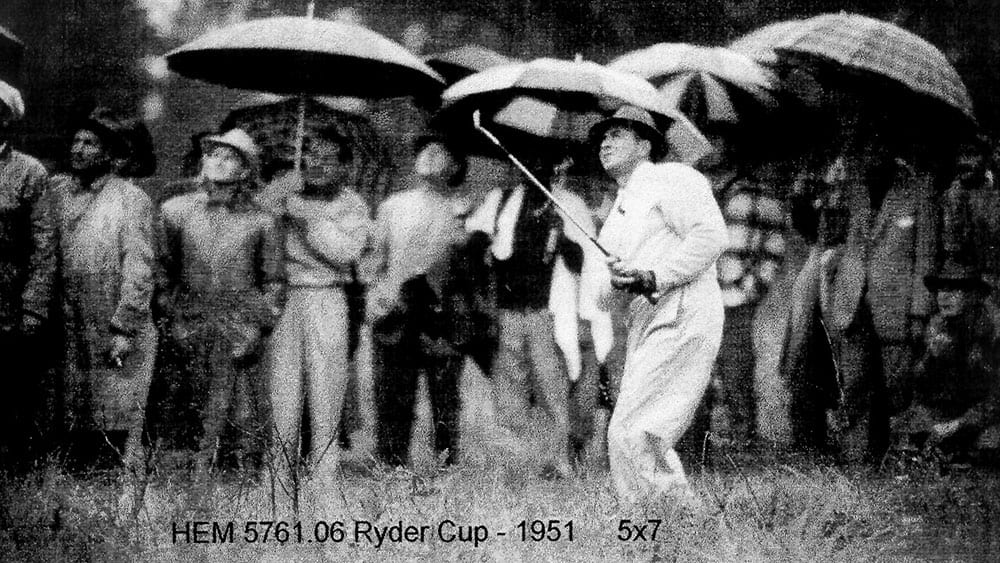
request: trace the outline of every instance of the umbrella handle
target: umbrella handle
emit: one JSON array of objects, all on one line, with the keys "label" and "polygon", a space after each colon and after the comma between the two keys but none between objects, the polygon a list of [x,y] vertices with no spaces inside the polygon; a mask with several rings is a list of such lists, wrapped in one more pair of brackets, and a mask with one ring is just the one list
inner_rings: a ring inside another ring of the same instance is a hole
[{"label": "umbrella handle", "polygon": [[300,93],[297,114],[297,121],[295,137],[295,162],[294,167],[296,172],[301,172],[305,131],[306,95]]}]

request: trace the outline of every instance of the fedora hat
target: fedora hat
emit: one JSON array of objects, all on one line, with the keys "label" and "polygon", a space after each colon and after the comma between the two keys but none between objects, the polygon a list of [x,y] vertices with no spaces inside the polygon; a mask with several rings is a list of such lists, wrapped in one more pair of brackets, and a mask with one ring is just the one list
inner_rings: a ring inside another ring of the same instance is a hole
[{"label": "fedora hat", "polygon": [[237,152],[243,159],[246,165],[256,173],[259,169],[260,161],[260,152],[256,144],[247,132],[240,128],[234,128],[222,134],[211,135],[204,137],[201,141],[202,147],[204,152],[208,152],[212,146],[223,146],[231,148]]},{"label": "fedora hat", "polygon": [[924,282],[927,288],[932,291],[951,290],[962,290],[982,292],[987,292],[991,289],[982,277],[978,269],[972,266],[952,260],[946,260],[944,264],[934,272],[924,277]]},{"label": "fedora hat", "polygon": [[618,109],[612,116],[597,123],[589,130],[589,137],[592,144],[599,145],[608,130],[617,126],[629,128],[642,138],[651,143],[650,159],[654,161],[662,159],[666,154],[666,140],[664,135],[657,126],[650,112],[641,108],[630,105],[625,105]]},{"label": "fedora hat", "polygon": [[[0,80],[0,103],[9,111],[13,121],[18,121],[24,118],[25,112],[25,106],[20,91],[3,80]],[[0,116],[2,116],[3,111],[0,111]]]}]

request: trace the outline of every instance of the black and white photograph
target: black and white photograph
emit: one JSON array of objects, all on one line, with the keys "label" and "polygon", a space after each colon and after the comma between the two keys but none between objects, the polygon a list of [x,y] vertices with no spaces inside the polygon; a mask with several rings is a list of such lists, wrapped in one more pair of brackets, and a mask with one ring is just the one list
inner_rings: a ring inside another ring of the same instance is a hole
[{"label": "black and white photograph", "polygon": [[1000,95],[1000,2],[987,0],[0,0],[0,560],[14,562],[548,562],[987,562],[1000,560]]}]

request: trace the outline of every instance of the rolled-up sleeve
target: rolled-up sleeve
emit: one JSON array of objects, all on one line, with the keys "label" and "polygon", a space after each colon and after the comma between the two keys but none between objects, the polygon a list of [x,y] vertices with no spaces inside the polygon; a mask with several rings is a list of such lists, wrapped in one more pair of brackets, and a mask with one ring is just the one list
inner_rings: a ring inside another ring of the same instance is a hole
[{"label": "rolled-up sleeve", "polygon": [[728,245],[728,235],[723,217],[716,201],[712,194],[710,183],[703,175],[691,168],[678,166],[657,174],[657,185],[648,187],[655,192],[656,206],[668,228],[676,234],[681,242],[667,249],[654,268],[658,290],[662,292],[694,280],[713,265]]}]

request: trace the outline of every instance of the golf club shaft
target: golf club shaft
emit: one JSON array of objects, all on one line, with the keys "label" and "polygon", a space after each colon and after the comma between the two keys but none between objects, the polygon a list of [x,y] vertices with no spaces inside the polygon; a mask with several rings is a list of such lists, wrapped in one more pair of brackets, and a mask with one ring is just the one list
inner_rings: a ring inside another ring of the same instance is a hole
[{"label": "golf club shaft", "polygon": [[[585,228],[574,218],[572,214],[561,205],[548,188],[547,188],[507,149],[494,134],[482,126],[479,109],[473,112],[474,127],[478,130],[500,149],[536,187],[540,189],[545,195],[564,216],[583,233],[591,243],[607,257],[614,256],[599,243],[595,237],[591,236]],[[651,304],[656,304],[659,299],[659,292],[644,295]]]},{"label": "golf club shaft", "polygon": [[531,182],[535,186],[542,191],[545,195],[563,215],[568,220],[582,232],[587,238],[593,244],[607,257],[612,257],[611,253],[600,244],[595,237],[590,234],[582,225],[554,196],[549,189],[545,186],[528,170],[526,166],[522,163],[508,150],[504,147],[497,137],[480,124],[479,111],[477,110],[474,114],[474,123],[475,127],[495,144],[508,158]]}]

